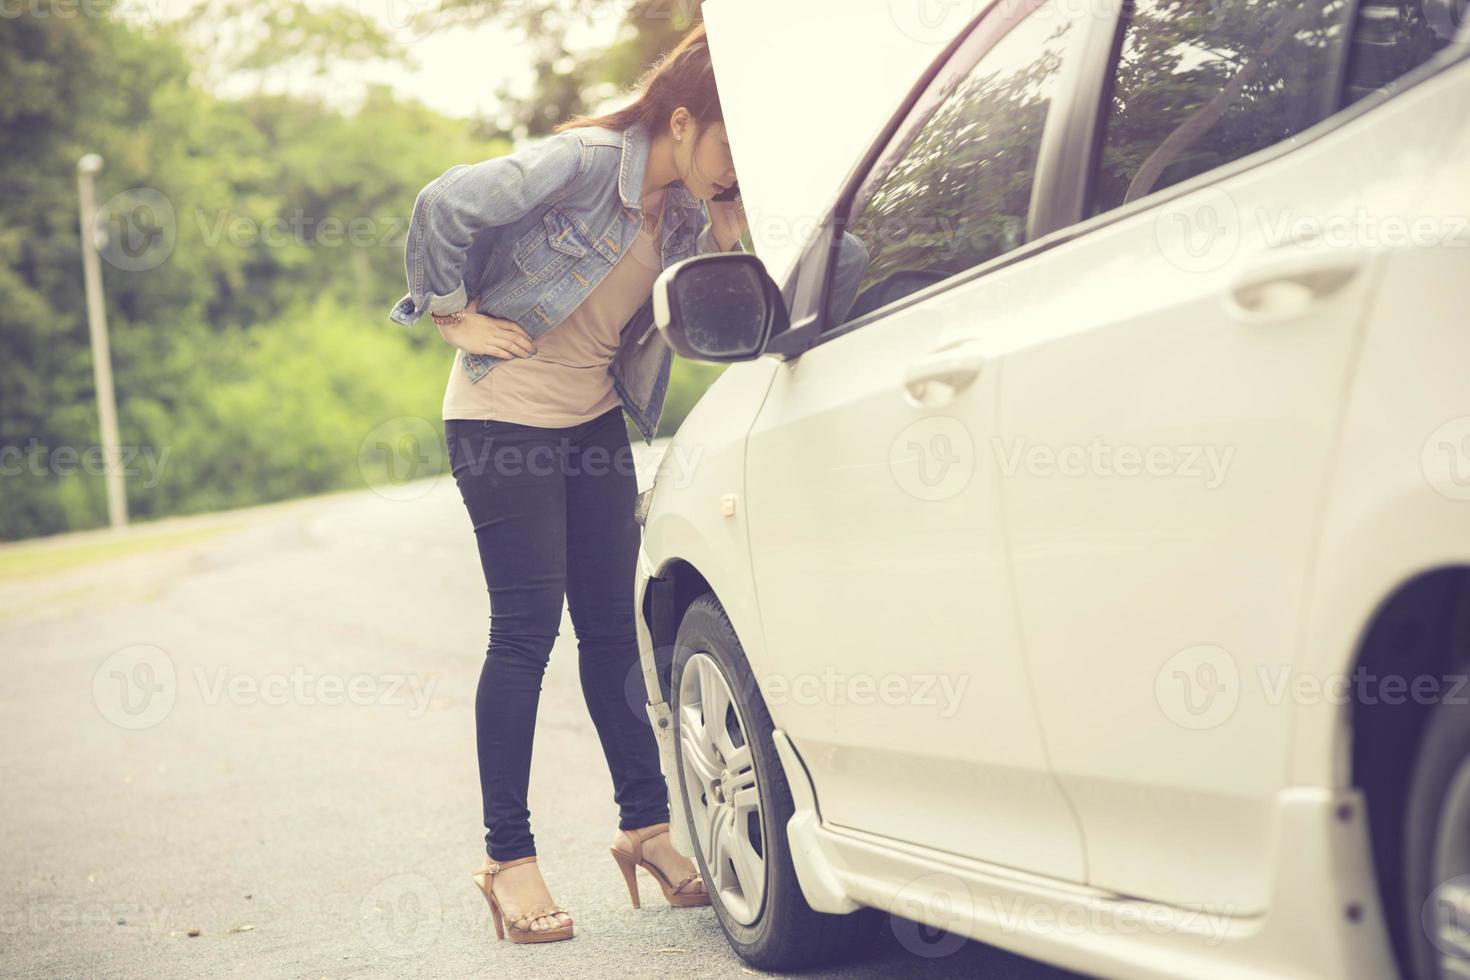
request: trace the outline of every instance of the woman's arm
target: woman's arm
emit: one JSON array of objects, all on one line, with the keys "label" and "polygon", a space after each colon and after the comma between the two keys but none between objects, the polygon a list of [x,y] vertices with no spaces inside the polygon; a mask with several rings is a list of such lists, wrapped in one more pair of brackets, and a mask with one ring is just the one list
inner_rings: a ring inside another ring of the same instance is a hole
[{"label": "woman's arm", "polygon": [[467,302],[463,273],[466,254],[476,233],[486,228],[511,223],[566,189],[585,169],[588,155],[578,134],[568,129],[505,155],[473,164],[455,164],[418,193],[409,226],[405,254],[405,267],[413,309],[399,321],[411,324],[425,313],[451,312],[464,309]]},{"label": "woman's arm", "polygon": [[741,239],[749,228],[742,200],[738,197],[728,202],[714,201],[702,202],[708,219],[697,238],[696,254],[717,251],[744,251]]}]

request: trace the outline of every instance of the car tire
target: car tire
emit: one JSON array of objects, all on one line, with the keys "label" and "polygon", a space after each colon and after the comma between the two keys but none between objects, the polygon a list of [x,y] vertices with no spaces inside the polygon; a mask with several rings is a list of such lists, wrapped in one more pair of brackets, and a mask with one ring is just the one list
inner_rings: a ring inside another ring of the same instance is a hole
[{"label": "car tire", "polygon": [[1442,702],[1432,709],[1415,759],[1404,822],[1404,903],[1401,909],[1401,935],[1405,938],[1414,979],[1435,980],[1464,976],[1470,969],[1470,862],[1470,835],[1464,831],[1470,824],[1470,707]]},{"label": "car tire", "polygon": [[[842,915],[823,914],[809,907],[798,884],[785,831],[794,809],[791,793],[771,737],[774,726],[733,627],[717,597],[707,592],[690,604],[677,631],[671,674],[675,753],[682,808],[688,823],[695,860],[706,884],[718,922],[733,950],[752,966],[767,970],[793,970],[829,962],[855,954],[877,931],[879,913],[869,908]],[[736,887],[722,888],[722,883],[742,880],[730,858],[721,856],[722,874],[712,874],[708,851],[727,856],[734,848],[710,844],[712,833],[724,841],[742,833],[760,859],[760,873]],[[716,757],[728,782],[717,779],[713,789],[700,772],[708,757],[701,744],[716,743]],[[721,699],[706,685],[724,683],[729,702],[719,719],[704,718],[705,703]],[[750,809],[752,787],[758,796],[754,818]],[[723,795],[726,784],[736,788],[728,799]]]}]

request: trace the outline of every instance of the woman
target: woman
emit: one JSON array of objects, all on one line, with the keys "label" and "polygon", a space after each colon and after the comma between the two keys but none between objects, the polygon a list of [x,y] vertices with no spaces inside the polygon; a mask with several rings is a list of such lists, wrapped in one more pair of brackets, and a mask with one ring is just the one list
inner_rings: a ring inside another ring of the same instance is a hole
[{"label": "woman", "polygon": [[673,849],[668,836],[669,802],[652,730],[625,695],[627,679],[638,669],[632,590],[640,531],[632,519],[637,488],[623,410],[651,441],[667,387],[671,352],[651,326],[651,287],[661,269],[699,252],[735,249],[747,226],[740,203],[710,200],[736,181],[703,27],[699,25],[640,80],[637,101],[611,115],[567,121],[550,137],[505,157],[452,168],[418,194],[406,256],[410,292],[389,315],[406,324],[429,312],[457,353],[442,407],[449,460],[475,532],[491,606],[490,640],[476,696],[476,724],[487,858],[474,877],[486,897],[500,939],[507,920],[513,942],[544,942],[572,937],[572,918],[554,902],[537,866],[526,801],[534,724],[542,678],[566,600],[577,636],[581,686],[611,773],[620,818],[612,849],[637,905],[635,866],[645,867],[675,906],[708,905],[709,897],[691,862]]}]

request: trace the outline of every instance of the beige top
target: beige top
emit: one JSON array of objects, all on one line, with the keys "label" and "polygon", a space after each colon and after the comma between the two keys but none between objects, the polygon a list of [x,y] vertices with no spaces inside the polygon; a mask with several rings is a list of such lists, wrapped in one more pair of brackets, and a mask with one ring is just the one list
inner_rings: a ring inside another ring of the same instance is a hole
[{"label": "beige top", "polygon": [[644,223],[631,246],[576,308],[567,317],[535,341],[537,352],[529,357],[517,357],[498,364],[477,382],[472,382],[462,363],[464,351],[457,351],[443,400],[443,419],[495,419],[536,426],[559,427],[587,422],[621,403],[607,369],[617,351],[621,329],[651,294],[653,283],[662,270],[657,238],[665,189],[660,188],[643,197]]}]

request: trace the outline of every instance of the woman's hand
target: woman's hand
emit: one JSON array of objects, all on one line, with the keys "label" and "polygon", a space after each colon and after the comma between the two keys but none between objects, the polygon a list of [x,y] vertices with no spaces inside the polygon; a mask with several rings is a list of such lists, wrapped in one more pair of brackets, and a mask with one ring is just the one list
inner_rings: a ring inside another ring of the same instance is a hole
[{"label": "woman's hand", "polygon": [[463,312],[460,322],[448,324],[436,322],[442,337],[447,343],[468,353],[489,355],[502,358],[525,357],[535,353],[537,349],[533,340],[520,325],[512,321],[479,313],[476,307],[476,299],[472,297]]},{"label": "woman's hand", "polygon": [[712,229],[716,242],[722,251],[731,251],[748,230],[748,223],[741,199],[738,195],[734,200],[724,202],[712,200],[706,202],[710,217]]}]

